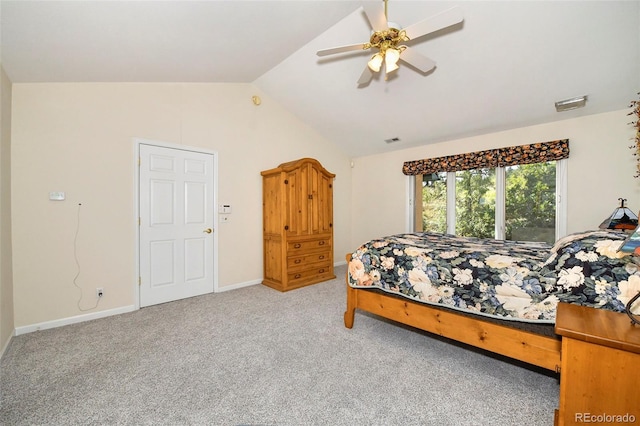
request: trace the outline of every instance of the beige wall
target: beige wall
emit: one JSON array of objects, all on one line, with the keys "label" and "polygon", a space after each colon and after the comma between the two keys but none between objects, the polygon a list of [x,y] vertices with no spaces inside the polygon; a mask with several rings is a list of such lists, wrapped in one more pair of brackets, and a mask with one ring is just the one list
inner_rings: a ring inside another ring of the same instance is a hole
[{"label": "beige wall", "polygon": [[[259,281],[262,277],[262,254],[261,171],[301,157],[315,157],[335,175],[335,258],[341,259],[350,246],[349,231],[350,161],[337,146],[324,139],[249,84],[193,84],[47,83],[43,84],[13,84],[12,158],[14,294],[16,327],[25,327],[103,310],[114,310],[134,304],[136,278],[134,206],[134,137],[142,138],[216,151],[218,155],[218,201],[234,207],[230,222],[219,225],[219,287]],[[95,304],[95,287],[104,287],[105,296],[96,310],[80,311]],[[84,298],[72,282],[78,271],[74,255],[74,240],[77,229],[77,256],[80,267],[77,283],[83,288]],[[65,191],[67,200],[57,202],[48,200],[49,191]],[[253,94],[262,96],[262,104],[257,108],[251,101]]]},{"label": "beige wall", "polygon": [[[568,233],[596,228],[617,206],[619,197],[627,198],[629,207],[637,213],[640,209],[640,179],[634,179],[636,160],[630,147],[634,133],[628,115],[629,109],[614,112],[559,121],[543,125],[534,126],[396,151],[392,153],[356,158],[352,176],[353,189],[352,198],[352,243],[354,247],[371,238],[406,231],[408,177],[400,173],[404,161],[503,147],[568,138],[570,142],[570,157],[568,161]],[[363,208],[367,215],[362,215]]]},{"label": "beige wall", "polygon": [[14,331],[13,281],[12,276],[11,216],[11,141],[10,137],[11,127],[11,100],[12,96],[11,83],[3,70],[0,66],[0,354],[2,354]]},{"label": "beige wall", "polygon": [[[626,110],[551,123],[354,159],[354,169],[346,155],[252,86],[244,84],[154,84],[48,83],[13,85],[12,98],[11,163],[2,160],[2,184],[12,187],[13,293],[16,327],[25,327],[94,312],[79,310],[93,304],[96,286],[105,288],[105,297],[96,311],[112,311],[135,304],[134,148],[133,138],[137,137],[217,151],[219,158],[219,201],[234,206],[230,222],[219,226],[219,287],[260,281],[262,276],[261,215],[261,171],[300,157],[315,157],[335,175],[335,257],[338,262],[357,245],[372,237],[406,231],[408,178],[401,173],[403,161],[569,137],[571,146],[568,195],[569,233],[596,227],[617,206],[617,197],[626,197],[632,210],[640,209],[640,181],[634,178],[635,160],[629,147],[633,133]],[[11,290],[11,278],[2,281],[2,331],[14,326],[4,305]],[[74,238],[77,229],[78,282],[85,292],[83,300],[73,282],[77,269],[74,257]],[[66,191],[67,201],[54,202],[47,200],[49,191]],[[256,93],[264,99],[258,108],[250,100]],[[8,149],[4,118],[3,114],[3,149]],[[5,221],[8,201],[3,201],[0,211]],[[3,277],[8,267],[3,254]],[[3,251],[9,243],[3,233]],[[78,229],[78,203],[82,205]]]}]

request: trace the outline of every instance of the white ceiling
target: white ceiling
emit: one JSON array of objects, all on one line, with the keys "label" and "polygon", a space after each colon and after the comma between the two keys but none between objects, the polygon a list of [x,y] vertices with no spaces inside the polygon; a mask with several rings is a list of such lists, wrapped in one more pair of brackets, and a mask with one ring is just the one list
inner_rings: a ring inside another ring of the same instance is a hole
[{"label": "white ceiling", "polygon": [[[12,82],[250,82],[354,157],[440,141],[626,108],[640,89],[640,1],[422,1],[388,0],[388,19],[405,27],[456,5],[463,9],[465,23],[407,43],[414,49],[437,62],[436,69],[425,75],[403,64],[386,82],[381,75],[363,88],[355,84],[372,53],[368,51],[317,58],[316,50],[368,41],[370,30],[359,1],[334,0],[312,1],[25,1],[2,0],[0,12],[2,65]],[[554,101],[587,94],[589,99],[585,108],[559,113],[554,109]],[[398,137],[401,141],[390,145],[383,140]]]}]

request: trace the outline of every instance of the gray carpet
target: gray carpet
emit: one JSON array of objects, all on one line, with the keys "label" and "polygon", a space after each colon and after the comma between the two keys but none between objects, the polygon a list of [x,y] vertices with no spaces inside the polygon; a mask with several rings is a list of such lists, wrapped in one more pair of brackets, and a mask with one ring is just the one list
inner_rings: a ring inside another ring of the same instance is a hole
[{"label": "gray carpet", "polygon": [[15,337],[1,361],[1,395],[0,422],[4,425],[435,425],[552,425],[559,392],[557,377],[358,312],[353,329],[345,329],[342,319],[345,305],[344,266],[337,268],[335,280],[284,293],[259,285],[160,305],[117,316]]}]

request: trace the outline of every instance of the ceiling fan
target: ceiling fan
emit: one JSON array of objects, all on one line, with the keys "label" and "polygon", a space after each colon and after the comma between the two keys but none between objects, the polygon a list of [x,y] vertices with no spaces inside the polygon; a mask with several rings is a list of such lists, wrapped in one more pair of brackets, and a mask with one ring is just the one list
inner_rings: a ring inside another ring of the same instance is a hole
[{"label": "ceiling fan", "polygon": [[425,73],[434,68],[437,63],[401,43],[421,37],[463,21],[462,11],[458,7],[454,7],[402,29],[398,29],[398,25],[388,21],[387,14],[387,0],[383,2],[367,1],[363,3],[364,12],[373,30],[369,42],[343,46],[321,50],[316,53],[319,57],[351,51],[375,48],[379,51],[372,56],[357,83],[361,86],[370,82],[375,72],[379,72],[384,62],[386,75],[399,68],[397,62],[401,60]]}]

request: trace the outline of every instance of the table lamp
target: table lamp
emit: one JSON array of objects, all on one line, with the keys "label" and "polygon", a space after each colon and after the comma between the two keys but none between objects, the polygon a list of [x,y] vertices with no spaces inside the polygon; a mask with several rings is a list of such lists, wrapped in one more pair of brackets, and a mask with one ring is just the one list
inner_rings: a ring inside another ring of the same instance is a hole
[{"label": "table lamp", "polygon": [[612,214],[603,221],[599,226],[600,229],[634,230],[638,225],[638,216],[633,213],[629,208],[625,206],[626,199],[622,198],[617,198],[621,202],[620,206],[615,209]]}]

